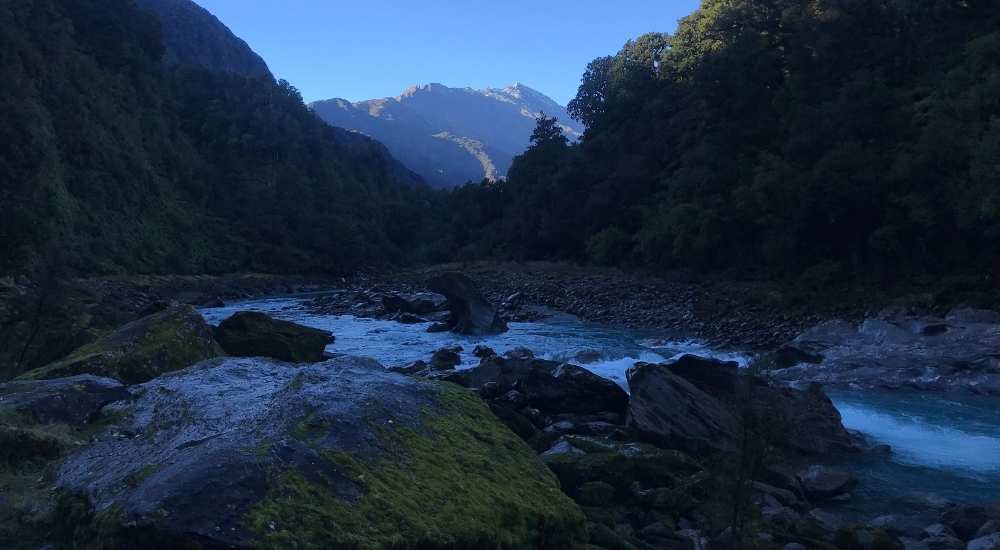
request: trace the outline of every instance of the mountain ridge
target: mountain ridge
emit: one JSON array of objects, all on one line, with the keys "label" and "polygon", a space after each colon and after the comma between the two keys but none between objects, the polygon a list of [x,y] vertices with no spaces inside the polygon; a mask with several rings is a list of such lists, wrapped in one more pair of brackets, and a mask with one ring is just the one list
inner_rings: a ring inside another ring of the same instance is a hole
[{"label": "mountain ridge", "polygon": [[165,50],[164,61],[167,65],[186,65],[215,71],[231,73],[251,78],[274,78],[265,60],[211,12],[191,0],[134,0],[140,9],[154,13],[158,17]]},{"label": "mountain ridge", "polygon": [[583,127],[569,116],[565,108],[544,94],[520,83],[500,88],[475,89],[470,87],[456,88],[437,83],[409,86],[397,96],[351,102],[340,97],[309,104],[315,113],[332,125],[365,134],[384,143],[393,155],[435,187],[448,188],[470,181],[504,179],[514,157],[527,149],[537,116],[556,116],[569,139],[576,140],[582,135]]}]

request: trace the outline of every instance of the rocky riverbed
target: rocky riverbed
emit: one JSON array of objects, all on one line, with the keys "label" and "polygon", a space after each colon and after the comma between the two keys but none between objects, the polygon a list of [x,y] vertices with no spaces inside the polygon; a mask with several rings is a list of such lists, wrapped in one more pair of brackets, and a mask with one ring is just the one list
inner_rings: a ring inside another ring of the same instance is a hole
[{"label": "rocky riverbed", "polygon": [[[863,428],[877,395],[850,392],[906,388],[939,394],[992,394],[997,318],[985,310],[958,310],[938,318],[889,311],[863,322],[789,317],[787,330],[747,329],[726,340],[708,337],[734,324],[712,323],[697,289],[630,283],[588,272],[563,284],[536,273],[487,281],[482,296],[466,278],[424,288],[414,274],[332,281],[313,297],[277,299],[201,309],[209,324],[189,306],[142,294],[143,316],[0,388],[0,545],[14,547],[65,545],[170,547],[176,545],[304,547],[325,542],[353,548],[463,547],[718,548],[994,548],[1000,538],[1000,508],[972,495],[989,495],[992,461],[970,462],[980,481],[957,477],[952,459],[930,464],[907,436],[913,427],[897,422],[890,448],[884,431]],[[919,495],[935,476],[958,490]],[[988,452],[997,439],[987,430],[974,441]],[[987,408],[977,409],[987,429],[1000,425]],[[815,320],[817,327],[786,338],[783,332]],[[712,342],[769,341],[721,350]],[[606,315],[627,329],[585,322]],[[222,300],[208,293],[192,301],[216,307]],[[969,433],[953,429],[952,444],[972,441]],[[671,291],[692,299],[666,307]],[[594,293],[593,307],[579,304],[584,292]],[[703,320],[681,328],[685,314]],[[321,290],[305,283],[284,290]],[[496,523],[497,506],[511,512]],[[816,381],[831,385],[834,400]],[[773,313],[765,306],[747,316]],[[662,318],[647,313],[661,304]]]}]

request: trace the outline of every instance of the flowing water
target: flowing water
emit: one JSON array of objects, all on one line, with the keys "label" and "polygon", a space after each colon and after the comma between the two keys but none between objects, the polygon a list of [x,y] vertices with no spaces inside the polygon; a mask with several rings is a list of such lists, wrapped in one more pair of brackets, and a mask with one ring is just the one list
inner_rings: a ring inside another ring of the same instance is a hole
[{"label": "flowing water", "polygon": [[[873,442],[888,444],[894,449],[890,458],[872,457],[850,465],[863,478],[854,500],[867,511],[890,509],[942,499],[957,502],[1000,501],[1000,399],[909,393],[868,392],[838,392],[830,394],[842,415],[845,427],[862,432]],[[610,328],[583,322],[568,316],[556,316],[547,322],[511,323],[509,331],[501,335],[478,337],[426,332],[426,325],[406,325],[386,320],[310,314],[301,297],[278,297],[231,304],[201,311],[208,321],[214,324],[240,310],[263,311],[275,317],[334,332],[337,340],[327,348],[329,352],[369,356],[388,366],[402,366],[419,359],[427,359],[438,348],[462,346],[463,369],[479,363],[471,352],[476,345],[485,345],[501,353],[517,347],[526,347],[542,358],[573,361],[628,388],[625,373],[635,361],[659,362],[687,352],[746,364],[748,358],[740,353],[716,351],[696,342],[677,342],[659,339],[656,333]],[[577,360],[588,355],[588,362]]]}]

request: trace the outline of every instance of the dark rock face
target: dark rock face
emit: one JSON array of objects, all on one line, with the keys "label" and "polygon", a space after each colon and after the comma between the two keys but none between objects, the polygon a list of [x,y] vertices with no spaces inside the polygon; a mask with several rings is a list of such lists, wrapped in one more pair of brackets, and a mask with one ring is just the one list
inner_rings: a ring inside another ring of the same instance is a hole
[{"label": "dark rock face", "polygon": [[896,389],[909,388],[931,391],[961,391],[989,395],[1000,395],[1000,360],[995,352],[1000,346],[1000,326],[996,313],[976,310],[958,310],[948,315],[946,319],[920,318],[868,319],[860,327],[837,321],[824,323],[800,335],[790,346],[807,354],[782,364],[778,363],[771,374],[775,378],[796,383],[816,382],[839,387]]},{"label": "dark rock face", "polygon": [[689,381],[671,372],[667,366],[638,363],[627,372],[631,396],[629,407],[629,422],[642,433],[654,440],[678,444],[682,447],[700,451],[707,449],[732,450],[737,436],[739,421],[724,403],[701,390]]},{"label": "dark rock face", "polygon": [[624,414],[628,403],[628,396],[623,389],[610,380],[600,377],[581,367],[565,363],[530,358],[526,359],[485,356],[478,367],[453,373],[447,379],[469,388],[479,389],[489,384],[495,384],[493,390],[498,396],[516,390],[523,395],[526,405],[546,413],[591,414],[601,412]]},{"label": "dark rock face", "polygon": [[172,65],[184,65],[202,68],[218,72],[227,72],[253,78],[273,78],[264,60],[211,13],[190,0],[137,0],[137,5],[156,14],[159,18],[166,53],[165,61]]},{"label": "dark rock face", "polygon": [[461,334],[476,335],[482,335],[500,333],[507,330],[507,326],[494,307],[480,292],[475,283],[466,276],[456,273],[450,273],[432,278],[428,283],[428,288],[446,297],[451,316],[448,325],[451,331]]},{"label": "dark rock face", "polygon": [[212,336],[212,330],[193,307],[185,305],[173,305],[163,310],[125,325],[111,334],[78,349],[64,359],[25,374],[20,379],[54,379],[86,374],[116,379],[127,384],[143,383],[165,373],[179,370],[204,360],[224,355]]},{"label": "dark rock face", "polygon": [[786,450],[811,455],[855,449],[849,434],[843,427],[839,413],[820,388],[814,385],[805,391],[770,385],[752,377],[738,375],[733,364],[685,356],[674,361],[658,365],[638,363],[627,373],[632,392],[629,407],[630,424],[653,441],[698,452],[711,451],[729,451],[735,449],[737,435],[744,425]]},{"label": "dark rock face", "polygon": [[309,363],[323,360],[325,348],[332,340],[333,336],[330,332],[303,326],[292,322],[274,319],[265,314],[257,312],[239,312],[221,322],[215,330],[215,337],[227,354],[240,357],[268,357],[284,361],[299,363]]},{"label": "dark rock face", "polygon": [[[57,487],[97,511],[113,511],[100,519],[105,529],[110,526],[126,544],[147,537],[208,547],[265,546],[383,548],[402,537],[416,547],[475,547],[480,541],[507,540],[514,547],[564,548],[583,542],[583,519],[576,507],[560,493],[554,479],[527,447],[493,417],[479,399],[462,389],[392,373],[368,359],[342,357],[305,367],[263,359],[224,358],[201,364],[140,386],[138,398],[124,410],[120,428],[66,459],[57,472]],[[114,433],[144,434],[140,437],[120,437]],[[452,511],[463,510],[459,522]]]},{"label": "dark rock face", "polygon": [[60,423],[76,426],[87,424],[97,417],[104,406],[113,402],[129,399],[130,395],[125,386],[115,380],[87,375],[80,375],[75,377],[47,380],[35,380],[15,381],[0,385],[0,413],[9,412],[41,424]]}]

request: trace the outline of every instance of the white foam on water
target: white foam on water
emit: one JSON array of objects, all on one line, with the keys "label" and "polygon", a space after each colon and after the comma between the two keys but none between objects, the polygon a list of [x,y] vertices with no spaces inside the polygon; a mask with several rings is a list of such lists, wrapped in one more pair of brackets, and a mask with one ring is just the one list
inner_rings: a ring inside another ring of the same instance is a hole
[{"label": "white foam on water", "polygon": [[841,413],[845,427],[864,433],[879,443],[891,445],[893,452],[893,459],[904,464],[956,470],[972,474],[1000,474],[1000,436],[972,433],[938,423],[931,419],[914,415],[890,413],[857,402],[835,402]]}]

